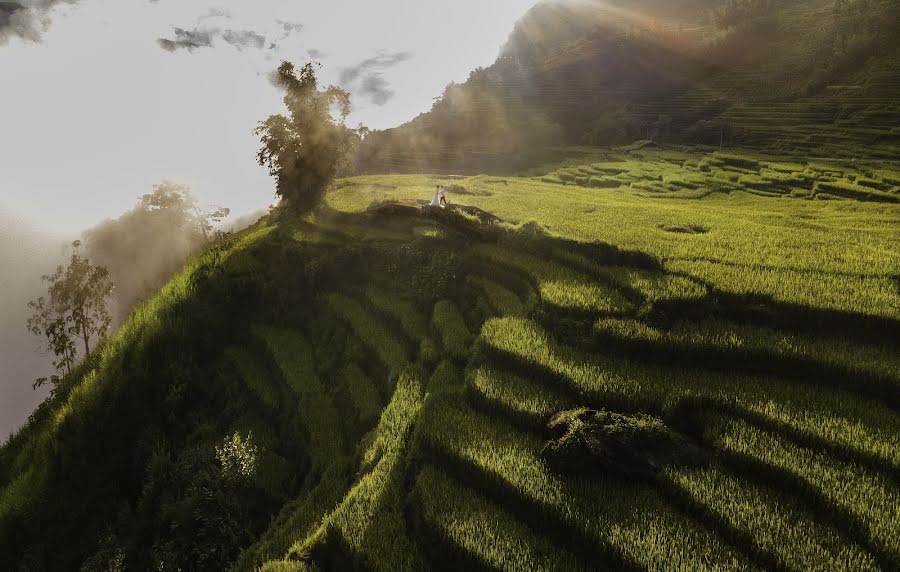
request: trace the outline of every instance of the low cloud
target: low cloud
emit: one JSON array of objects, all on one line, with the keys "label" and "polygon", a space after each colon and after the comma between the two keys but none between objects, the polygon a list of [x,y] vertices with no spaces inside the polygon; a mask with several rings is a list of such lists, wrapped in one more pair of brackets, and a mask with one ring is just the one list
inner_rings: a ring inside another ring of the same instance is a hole
[{"label": "low cloud", "polygon": [[373,74],[364,77],[356,91],[367,98],[373,103],[380,106],[385,104],[394,97],[395,92],[389,88],[388,82],[379,74]]},{"label": "low cloud", "polygon": [[307,49],[307,54],[310,58],[315,59],[323,59],[327,56],[325,53],[315,48]]},{"label": "low cloud", "polygon": [[33,380],[52,372],[52,358],[40,351],[40,340],[26,330],[26,322],[31,313],[27,306],[28,301],[46,294],[46,283],[42,282],[41,275],[52,272],[56,265],[65,262],[67,247],[73,238],[43,231],[33,222],[11,212],[0,202],[0,365],[0,444],[16,428],[22,425],[37,405],[46,397],[49,388],[32,389]]},{"label": "low cloud", "polygon": [[91,261],[108,269],[116,287],[110,308],[114,318],[114,325],[120,324],[134,305],[157,290],[181,267],[188,256],[207,246],[207,231],[201,225],[207,209],[200,208],[188,187],[165,181],[154,187],[154,193],[143,196],[135,207],[116,218],[106,220],[85,231],[82,235],[86,254]]},{"label": "low cloud", "polygon": [[222,32],[221,36],[224,41],[240,50],[247,47],[258,49],[264,49],[266,37],[251,30],[235,30],[227,29]]},{"label": "low cloud", "polygon": [[12,38],[17,37],[26,41],[39,42],[50,23],[50,13],[53,8],[62,4],[74,4],[79,0],[33,0],[28,2],[10,1],[0,1],[0,46],[5,45]]},{"label": "low cloud", "polygon": [[389,52],[382,50],[373,57],[365,60],[353,66],[342,69],[340,76],[340,83],[347,88],[361,95],[374,104],[380,106],[385,104],[396,94],[390,87],[382,72],[412,58],[412,54],[408,52]]},{"label": "low cloud", "polygon": [[226,10],[220,7],[211,7],[207,13],[199,18],[199,21],[203,21],[209,19],[214,19],[218,18],[227,19],[231,19],[232,17],[230,13]]},{"label": "low cloud", "polygon": [[290,37],[294,34],[300,32],[304,26],[302,23],[277,19],[274,21],[281,29],[281,34],[277,39],[277,41],[271,41],[268,47],[269,50],[278,50],[280,46],[278,42],[282,42]]},{"label": "low cloud", "polygon": [[218,32],[200,30],[196,29],[192,30],[187,30],[175,27],[174,32],[174,38],[158,38],[157,42],[161,48],[171,52],[181,49],[185,49],[191,51],[200,48],[213,46],[213,35]]},{"label": "low cloud", "polygon": [[284,39],[293,34],[299,32],[303,29],[303,24],[301,23],[282,20],[276,20],[276,23],[280,25],[284,32],[284,36],[281,38]]},{"label": "low cloud", "polygon": [[260,218],[269,214],[274,205],[259,208],[233,218],[221,225],[221,230],[228,232],[238,232],[257,222]]},{"label": "low cloud", "polygon": [[381,49],[376,56],[367,59],[354,66],[342,69],[340,77],[340,81],[345,84],[355,82],[365,75],[370,75],[395,66],[405,61],[409,60],[413,55],[409,52],[399,52],[391,53]]},{"label": "low cloud", "polygon": [[[267,49],[277,49],[277,43],[271,40],[267,42],[266,35],[250,29],[226,29],[198,26],[191,30],[175,27],[173,37],[161,37],[157,39],[158,46],[170,52],[184,49],[192,53],[196,49],[213,47],[218,38],[239,50],[247,48],[260,50]],[[276,21],[283,30],[283,35],[276,40],[283,40],[302,28],[302,24],[278,20]],[[231,19],[231,14],[219,8],[212,8],[207,14],[199,18],[198,22],[214,18]]]}]

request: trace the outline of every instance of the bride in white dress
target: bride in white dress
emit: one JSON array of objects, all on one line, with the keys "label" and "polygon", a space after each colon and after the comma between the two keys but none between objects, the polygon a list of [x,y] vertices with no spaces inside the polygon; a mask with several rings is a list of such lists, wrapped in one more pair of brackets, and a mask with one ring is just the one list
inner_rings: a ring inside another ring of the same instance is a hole
[{"label": "bride in white dress", "polygon": [[433,198],[429,205],[429,206],[434,207],[440,207],[440,198],[439,194],[440,190],[440,187],[437,187]]}]

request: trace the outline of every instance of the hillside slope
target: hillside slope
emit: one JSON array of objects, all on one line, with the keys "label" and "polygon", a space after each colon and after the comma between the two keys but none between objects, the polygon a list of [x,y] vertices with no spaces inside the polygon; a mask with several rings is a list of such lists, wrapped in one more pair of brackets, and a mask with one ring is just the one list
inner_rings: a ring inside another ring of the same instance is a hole
[{"label": "hillside slope", "polygon": [[[604,189],[526,178],[358,177],[337,182],[324,208],[309,217],[265,220],[206,251],[150,301],[0,451],[0,559],[15,569],[305,570],[536,569],[893,569],[900,563],[900,414],[900,363],[897,348],[900,320],[896,202],[775,196],[744,185],[700,195],[674,186],[688,171],[711,180],[749,170],[751,157],[729,159],[646,150],[590,163],[593,169],[620,167],[620,175],[669,169],[667,193],[631,185]],[[553,415],[586,407],[659,439],[649,460],[626,449],[600,473],[579,468],[588,453],[575,446],[567,462],[545,446],[551,439],[563,453],[579,434],[566,441],[545,426]],[[876,182],[897,196],[897,170],[817,165],[831,174]],[[245,480],[229,477],[229,455],[248,440],[256,446],[256,471]],[[418,209],[437,181],[448,184],[454,209]],[[774,166],[756,158],[763,177]],[[703,159],[717,169],[690,170]],[[671,452],[695,451],[690,462]]]},{"label": "hillside slope", "polygon": [[645,139],[756,148],[796,155],[895,158],[900,140],[900,41],[900,6],[889,0],[751,0],[736,3],[723,0],[631,1],[570,0],[540,3],[520,20],[495,65],[474,71],[466,83],[450,85],[431,111],[398,128],[372,133],[360,151],[361,172],[442,169],[452,172],[490,172],[533,165],[537,158],[554,157],[553,147],[563,144],[615,145]]}]

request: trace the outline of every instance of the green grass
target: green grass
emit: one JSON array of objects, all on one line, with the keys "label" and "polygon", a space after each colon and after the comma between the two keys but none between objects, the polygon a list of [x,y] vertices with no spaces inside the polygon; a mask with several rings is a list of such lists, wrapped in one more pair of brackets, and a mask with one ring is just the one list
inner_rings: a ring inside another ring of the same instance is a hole
[{"label": "green grass", "polygon": [[341,379],[347,390],[352,404],[362,424],[368,426],[378,418],[381,410],[381,398],[372,380],[355,364],[350,364],[342,370]]},{"label": "green grass", "polygon": [[[876,255],[870,272],[852,276],[842,274],[801,269],[769,267],[762,264],[754,265],[726,266],[717,261],[690,259],[673,260],[667,264],[667,269],[674,272],[682,272],[713,284],[720,290],[737,295],[749,295],[772,292],[772,298],[777,302],[796,304],[803,300],[815,300],[813,307],[828,310],[880,317],[896,318],[900,313],[900,303],[895,285],[886,268],[877,268],[884,262]],[[848,254],[840,253],[836,257],[845,258]],[[875,252],[870,252],[866,255],[871,257]]]},{"label": "green grass", "polygon": [[406,534],[403,519],[404,489],[403,474],[408,461],[405,454],[412,428],[422,406],[422,381],[418,370],[410,367],[401,374],[395,394],[384,411],[376,431],[376,438],[364,455],[364,462],[372,468],[351,488],[340,505],[325,518],[319,530],[307,540],[296,544],[291,550],[304,555],[313,549],[317,543],[326,542],[329,535],[338,534],[354,558],[374,570],[398,571],[422,569],[422,556]]},{"label": "green grass", "polygon": [[397,319],[400,323],[405,333],[413,340],[419,340],[428,333],[428,325],[426,319],[420,313],[417,307],[410,301],[400,299],[395,295],[376,288],[368,288],[367,293],[368,300],[380,311]]},{"label": "green grass", "polygon": [[618,357],[586,355],[560,344],[534,322],[518,318],[491,319],[482,328],[482,338],[487,345],[530,364],[546,369],[562,381],[567,389],[581,395],[590,403],[603,403],[608,400],[638,405],[649,403],[664,411],[672,409],[685,399],[703,397],[726,406],[733,406],[786,426],[801,434],[826,441],[854,453],[871,456],[900,469],[900,418],[884,405],[845,392],[798,382],[787,383],[779,379],[735,373],[726,374],[695,369],[650,366]]},{"label": "green grass", "polygon": [[435,368],[428,382],[427,389],[429,395],[458,395],[464,388],[463,372],[458,368],[449,360],[443,360]]},{"label": "green grass", "polygon": [[303,424],[309,435],[309,453],[313,463],[314,471],[321,472],[331,463],[342,456],[344,447],[340,421],[332,401],[326,392],[316,372],[313,350],[306,340],[300,335],[294,332],[268,327],[256,326],[253,333],[263,342],[270,353],[272,360],[288,386],[292,389],[298,401],[298,410]]},{"label": "green grass", "polygon": [[320,481],[311,491],[285,505],[273,520],[264,534],[249,548],[242,553],[232,569],[239,570],[254,570],[259,566],[265,564],[264,569],[278,570],[277,565],[289,564],[281,559],[287,558],[289,549],[299,540],[305,539],[317,529],[323,517],[342,501],[350,481],[351,469],[349,461],[344,459],[334,463],[324,472]]},{"label": "green grass", "polygon": [[238,371],[245,382],[262,403],[271,408],[276,408],[279,402],[280,394],[277,386],[271,378],[269,373],[259,364],[253,354],[247,350],[239,347],[231,347],[226,350],[226,354]]},{"label": "green grass", "polygon": [[834,527],[816,520],[813,513],[803,501],[756,485],[749,484],[741,476],[714,466],[706,469],[671,472],[668,478],[690,498],[693,505],[711,513],[734,529],[744,531],[752,537],[758,550],[775,555],[775,560],[786,568],[806,569],[812,561],[824,569],[878,570],[872,557],[857,545],[846,540]]},{"label": "green grass", "polygon": [[900,489],[895,482],[850,463],[843,462],[809,449],[791,443],[739,421],[730,423],[721,440],[723,448],[727,451],[746,456],[763,464],[784,471],[846,515],[837,517],[861,523],[862,535],[882,550],[893,555],[894,565],[900,550],[900,516],[896,508],[900,505]]},{"label": "green grass", "polygon": [[651,304],[664,300],[694,300],[704,297],[707,293],[706,288],[697,281],[681,276],[675,276],[663,272],[624,266],[603,266],[589,260],[577,253],[560,248],[553,251],[554,256],[575,266],[587,270],[596,277],[623,289],[635,291],[639,294],[644,303]]},{"label": "green grass", "polygon": [[471,490],[466,488],[433,467],[426,467],[417,475],[414,492],[421,499],[423,515],[427,525],[435,529],[444,542],[467,554],[484,566],[500,570],[576,570],[584,568],[571,554],[559,549],[553,543],[531,531],[513,516]]},{"label": "green grass", "polygon": [[702,350],[735,356],[743,355],[748,356],[764,355],[804,360],[825,366],[850,369],[854,373],[869,374],[900,382],[900,356],[886,347],[873,346],[855,343],[849,340],[815,338],[752,326],[735,324],[716,319],[707,319],[700,322],[678,322],[666,330],[655,329],[635,320],[603,318],[594,323],[594,331],[599,334],[626,341],[643,342],[664,346],[675,351]]},{"label": "green grass", "polygon": [[466,359],[469,354],[469,347],[473,338],[455,304],[449,300],[442,300],[435,305],[432,320],[433,326],[439,334],[445,352],[451,357],[462,360]]},{"label": "green grass", "polygon": [[260,572],[317,572],[321,569],[313,564],[302,561],[269,561],[259,568]]},{"label": "green grass", "polygon": [[[541,440],[479,414],[446,406],[428,418],[422,435],[428,442],[453,460],[483,474],[492,482],[533,507],[529,510],[545,513],[552,520],[561,521],[581,535],[625,559],[649,568],[664,567],[703,570],[726,566],[742,567],[729,549],[670,508],[652,491],[643,487],[568,479],[552,473],[540,458]],[[653,519],[643,518],[648,513],[655,514]]]},{"label": "green grass", "polygon": [[487,298],[493,310],[500,315],[519,315],[525,312],[525,305],[517,294],[490,280],[479,276],[469,276],[467,279],[469,283],[481,289]]},{"label": "green grass", "polygon": [[475,395],[502,414],[521,419],[534,426],[541,426],[555,413],[566,409],[572,405],[565,397],[545,384],[489,367],[482,366],[471,372],[469,386]]},{"label": "green grass", "polygon": [[349,323],[359,338],[374,351],[385,366],[398,370],[411,360],[403,343],[395,337],[391,331],[357,301],[341,294],[332,294],[327,297],[328,304],[336,314]]},{"label": "green grass", "polygon": [[[855,201],[827,202],[791,198],[774,202],[768,197],[729,191],[741,188],[737,182],[742,174],[720,170],[721,161],[698,152],[689,155],[710,168],[709,173],[663,161],[654,151],[643,151],[644,159],[609,164],[636,175],[634,179],[661,185],[668,190],[655,198],[642,196],[639,189],[589,193],[578,187],[529,179],[511,180],[511,185],[488,185],[475,176],[460,183],[475,191],[490,189],[491,196],[468,195],[454,200],[485,209],[513,224],[534,221],[548,228],[552,234],[584,242],[603,241],[623,248],[652,253],[663,261],[667,270],[683,272],[726,292],[764,294],[779,302],[900,319],[900,300],[892,278],[900,264],[894,223],[900,216],[900,207],[893,204]],[[329,205],[340,210],[354,212],[364,209],[373,199],[389,197],[408,204],[429,194],[430,182],[426,177],[413,175],[349,178],[350,184],[328,195]],[[773,179],[776,169],[791,179],[803,179],[805,184],[791,187],[803,196],[811,196],[814,184],[821,182],[822,172],[840,172],[844,177],[864,175],[880,182],[900,178],[894,167],[804,164],[779,156],[752,156],[759,167],[748,174]],[[701,175],[707,178],[704,187],[722,189],[700,199],[677,198],[678,192],[661,181],[664,176],[693,178]],[[555,268],[541,270],[531,261],[523,261],[541,281],[541,298],[552,295],[571,305],[576,302],[550,285]],[[679,234],[665,231],[662,227],[698,225],[710,230],[705,234]],[[589,300],[598,298],[582,285],[586,295],[576,297],[577,304],[591,306]],[[390,191],[366,192],[375,181],[396,187]],[[784,195],[783,181],[771,180],[772,187],[762,187]],[[735,174],[734,180],[722,188],[720,176]],[[566,277],[575,285],[582,277]]]},{"label": "green grass", "polygon": [[620,293],[595,281],[589,276],[566,266],[543,258],[503,248],[485,248],[480,254],[496,262],[509,265],[527,273],[534,279],[543,302],[564,309],[617,313],[629,310],[631,305]]},{"label": "green grass", "polygon": [[823,192],[848,198],[854,198],[862,200],[896,203],[900,202],[900,197],[895,193],[883,192],[870,187],[843,181],[836,181],[834,182],[820,182],[815,185],[813,196],[816,196],[819,192]]}]

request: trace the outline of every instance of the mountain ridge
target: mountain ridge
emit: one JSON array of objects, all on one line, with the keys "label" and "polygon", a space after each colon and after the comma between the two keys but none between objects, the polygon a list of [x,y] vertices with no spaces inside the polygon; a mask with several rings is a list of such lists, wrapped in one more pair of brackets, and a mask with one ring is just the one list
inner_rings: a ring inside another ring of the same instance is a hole
[{"label": "mountain ridge", "polygon": [[[370,134],[360,153],[360,170],[377,172],[385,167],[473,172],[507,162],[531,148],[552,148],[562,144],[622,144],[641,139],[768,150],[800,156],[854,157],[865,144],[871,158],[891,158],[898,144],[900,52],[894,25],[900,23],[900,11],[894,3],[872,0],[845,2],[829,0],[727,2],[721,1],[685,1],[664,5],[655,1],[602,2],[597,1],[541,2],[520,20],[494,65],[474,71],[466,83],[450,85],[431,111],[400,127]],[[540,162],[529,155],[520,164]],[[722,7],[736,6],[734,15]]]}]

